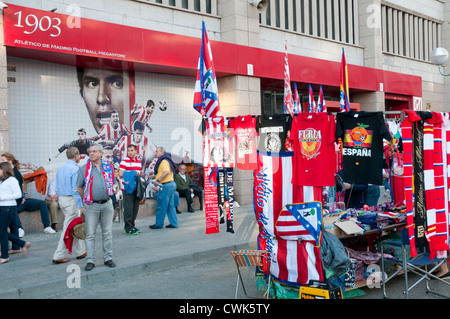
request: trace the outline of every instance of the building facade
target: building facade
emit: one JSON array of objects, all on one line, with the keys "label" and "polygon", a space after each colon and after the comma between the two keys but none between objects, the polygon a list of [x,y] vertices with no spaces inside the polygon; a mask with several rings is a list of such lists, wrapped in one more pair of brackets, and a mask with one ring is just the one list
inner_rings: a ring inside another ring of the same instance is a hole
[{"label": "building facade", "polygon": [[[369,111],[386,111],[430,108],[434,111],[447,111],[450,104],[450,79],[440,74],[437,67],[430,62],[430,51],[438,46],[450,49],[450,1],[424,0],[260,0],[72,0],[10,0],[2,9],[0,60],[0,151],[11,151],[29,170],[43,165],[50,175],[65,161],[61,153],[80,139],[104,141],[111,158],[118,156],[128,143],[138,144],[144,160],[150,163],[156,146],[163,146],[181,160],[202,163],[201,116],[192,107],[195,79],[201,44],[202,20],[206,25],[217,75],[221,113],[226,116],[271,114],[283,111],[284,58],[287,47],[291,83],[296,83],[300,94],[306,96],[310,84],[316,96],[322,86],[329,110],[337,111],[339,103],[339,81],[341,56],[344,48],[349,72],[350,101],[353,109]],[[252,172],[235,170],[235,197],[240,204],[250,204],[252,200]],[[110,115],[113,108],[117,111],[118,121],[131,133],[128,139],[119,139],[115,127],[117,118]]]}]

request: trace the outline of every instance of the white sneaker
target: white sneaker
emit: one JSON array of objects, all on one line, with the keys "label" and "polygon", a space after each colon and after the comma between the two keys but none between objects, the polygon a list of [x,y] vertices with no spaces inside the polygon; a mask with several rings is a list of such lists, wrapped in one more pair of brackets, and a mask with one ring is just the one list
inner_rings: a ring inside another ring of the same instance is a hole
[{"label": "white sneaker", "polygon": [[44,227],[44,233],[50,234],[54,234],[57,232],[50,227],[46,227],[45,229]]},{"label": "white sneaker", "polygon": [[25,233],[23,229],[21,228],[18,229],[19,235],[19,237],[22,238],[24,237]]}]

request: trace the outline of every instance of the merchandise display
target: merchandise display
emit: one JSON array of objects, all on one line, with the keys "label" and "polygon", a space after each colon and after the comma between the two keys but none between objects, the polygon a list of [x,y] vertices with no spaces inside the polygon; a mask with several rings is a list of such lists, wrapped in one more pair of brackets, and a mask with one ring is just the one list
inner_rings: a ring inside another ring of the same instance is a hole
[{"label": "merchandise display", "polygon": [[[333,114],[328,112],[262,115],[257,116],[247,115],[231,118],[220,117],[203,119],[205,162],[211,167],[205,168],[205,178],[211,187],[204,187],[214,193],[212,199],[218,202],[222,209],[213,208],[205,211],[207,221],[214,221],[214,231],[218,233],[218,224],[227,220],[227,229],[232,225],[233,190],[230,194],[214,190],[220,185],[227,185],[232,191],[232,183],[218,182],[217,175],[223,179],[233,175],[233,166],[246,170],[253,170],[253,198],[255,217],[259,227],[258,249],[269,252],[267,260],[262,261],[256,272],[257,281],[270,273],[272,280],[270,288],[276,298],[284,287],[307,288],[311,281],[325,283],[332,290],[345,292],[380,279],[372,274],[381,258],[379,249],[383,236],[396,233],[404,227],[409,231],[412,258],[420,250],[426,249],[432,257],[447,258],[449,230],[448,207],[449,180],[448,167],[450,156],[450,121],[447,113],[405,111],[396,113],[402,117],[386,119],[383,112],[350,111]],[[333,236],[344,243],[346,254],[340,257],[340,268],[334,268],[330,250],[336,249],[329,237]],[[223,150],[220,163],[212,159],[217,142],[213,139],[219,139]],[[325,231],[327,235],[326,249],[320,250]],[[399,258],[394,248],[384,255]],[[345,263],[346,271],[341,270]]]}]

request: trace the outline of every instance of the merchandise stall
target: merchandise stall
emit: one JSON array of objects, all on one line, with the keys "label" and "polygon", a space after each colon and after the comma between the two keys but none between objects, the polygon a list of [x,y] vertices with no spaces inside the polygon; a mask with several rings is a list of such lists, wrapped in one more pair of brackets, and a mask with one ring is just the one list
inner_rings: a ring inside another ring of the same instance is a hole
[{"label": "merchandise stall", "polygon": [[[253,197],[255,216],[259,227],[258,250],[267,251],[267,261],[257,268],[257,279],[271,274],[270,296],[277,298],[298,298],[301,290],[311,284],[323,283],[330,290],[340,286],[343,292],[368,285],[379,285],[382,276],[378,264],[381,258],[379,247],[386,237],[393,238],[399,229],[408,228],[412,257],[418,249],[425,249],[445,259],[448,249],[448,181],[444,178],[449,154],[446,143],[450,136],[447,113],[405,111],[391,112],[401,116],[394,119],[386,119],[386,112],[351,111],[336,113],[325,112],[208,118],[204,119],[204,163],[211,163],[205,166],[205,193],[209,185],[217,185],[221,175],[225,176],[224,188],[218,191],[209,188],[217,196],[206,206],[207,232],[218,231],[218,224],[227,222],[227,231],[232,231],[232,180],[234,167],[253,171]],[[425,220],[419,220],[418,214],[412,214],[421,209],[425,211]],[[395,257],[396,251],[392,249],[387,252]],[[219,219],[217,214],[217,200],[220,208]],[[412,146],[419,153],[412,155]]]}]

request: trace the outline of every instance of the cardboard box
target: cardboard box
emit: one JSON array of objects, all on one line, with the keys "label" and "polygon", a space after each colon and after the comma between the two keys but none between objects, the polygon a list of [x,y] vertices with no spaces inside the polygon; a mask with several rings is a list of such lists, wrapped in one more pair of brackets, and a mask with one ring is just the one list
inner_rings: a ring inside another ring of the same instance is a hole
[{"label": "cardboard box", "polygon": [[361,233],[365,230],[352,221],[340,221],[340,216],[334,216],[332,217],[324,217],[323,220],[324,229],[339,238],[346,235],[351,235]]},{"label": "cardboard box", "polygon": [[325,231],[326,231],[336,236],[336,237],[340,237],[341,235],[341,229],[336,226],[335,224],[339,219],[341,217],[337,216],[333,216],[335,217],[324,217],[322,221]]},{"label": "cardboard box", "polygon": [[364,232],[364,229],[357,225],[355,222],[351,221],[343,221],[339,222],[336,222],[335,225],[343,231],[346,235],[350,235],[362,233]]}]

